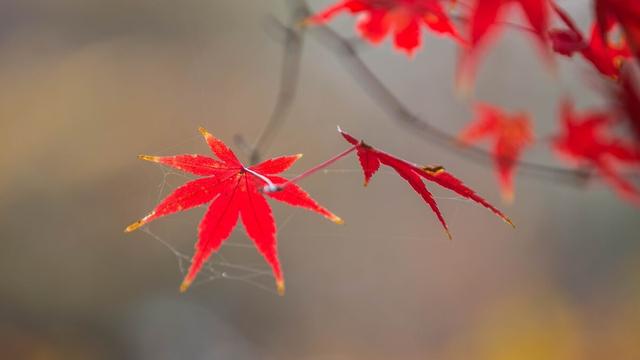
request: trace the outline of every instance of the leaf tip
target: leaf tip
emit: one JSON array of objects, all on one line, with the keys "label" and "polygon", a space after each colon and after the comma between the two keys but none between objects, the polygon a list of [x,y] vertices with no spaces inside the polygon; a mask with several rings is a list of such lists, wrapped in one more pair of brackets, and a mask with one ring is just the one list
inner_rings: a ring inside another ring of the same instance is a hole
[{"label": "leaf tip", "polygon": [[198,128],[199,133],[200,132],[202,136],[207,137],[212,135],[202,126]]},{"label": "leaf tip", "polygon": [[133,223],[126,228],[125,229],[125,233],[128,233],[136,230],[144,225],[150,221],[154,215],[156,211],[153,211],[141,219]]},{"label": "leaf tip", "polygon": [[127,233],[132,232],[136,230],[141,227],[144,223],[143,220],[138,220],[125,228],[124,232]]},{"label": "leaf tip", "polygon": [[444,230],[448,238],[448,240],[451,240],[449,241],[453,240],[453,239],[452,235],[448,229],[446,229]]},{"label": "leaf tip", "polygon": [[332,216],[328,219],[336,224],[340,225],[344,224],[344,220],[337,216],[333,214],[332,215]]},{"label": "leaf tip", "polygon": [[138,155],[138,159],[153,162],[158,162],[158,157],[154,156],[146,155]]},{"label": "leaf tip", "polygon": [[276,287],[278,295],[283,296],[285,295],[285,284],[284,280],[280,279],[279,279],[277,280],[276,281]]},{"label": "leaf tip", "polygon": [[504,215],[503,219],[506,223],[510,225],[515,229],[516,227],[517,226],[513,223],[514,222],[507,217],[505,216]]},{"label": "leaf tip", "polygon": [[181,284],[179,289],[180,293],[185,293],[189,288],[192,282],[191,280],[185,279]]}]

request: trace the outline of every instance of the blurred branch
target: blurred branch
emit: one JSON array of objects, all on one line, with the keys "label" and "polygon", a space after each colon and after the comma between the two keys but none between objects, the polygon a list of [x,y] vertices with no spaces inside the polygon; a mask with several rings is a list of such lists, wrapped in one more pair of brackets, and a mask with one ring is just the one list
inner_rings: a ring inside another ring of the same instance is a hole
[{"label": "blurred branch", "polygon": [[300,19],[304,19],[309,15],[308,8],[298,0],[288,0],[288,6],[290,10],[289,26],[280,26],[280,30],[281,38],[284,44],[283,49],[283,57],[280,75],[280,82],[277,96],[273,110],[267,123],[251,148],[250,157],[250,162],[255,163],[259,162],[261,158],[261,152],[264,152],[272,142],[274,137],[281,128],[292,105],[296,96],[299,80],[300,68],[304,39],[305,28],[299,25]]}]

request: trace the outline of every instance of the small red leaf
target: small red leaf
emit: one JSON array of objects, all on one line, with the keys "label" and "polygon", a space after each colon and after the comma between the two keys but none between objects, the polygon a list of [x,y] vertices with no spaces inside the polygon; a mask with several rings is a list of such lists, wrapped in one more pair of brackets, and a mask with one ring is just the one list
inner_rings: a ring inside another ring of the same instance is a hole
[{"label": "small red leaf", "polygon": [[[442,214],[438,207],[437,203],[422,181],[421,177],[457,193],[461,196],[476,202],[487,208],[508,223],[514,225],[502,212],[490,204],[452,175],[448,173],[441,167],[420,167],[366,144],[350,135],[339,128],[338,130],[345,139],[347,141],[356,147],[365,178],[365,182],[370,179],[381,164],[389,167],[396,171],[423,199],[430,207],[437,217],[449,237],[451,237],[448,227]],[[362,161],[363,157],[366,161]]]},{"label": "small red leaf", "polygon": [[330,21],[333,17],[342,12],[348,12],[352,14],[363,14],[356,26],[363,38],[374,44],[380,43],[389,33],[393,33],[395,47],[410,56],[421,46],[421,24],[439,34],[450,36],[459,41],[463,41],[442,6],[443,0],[342,0],[309,18],[307,22],[320,24]]},{"label": "small red leaf", "polygon": [[596,170],[623,198],[640,205],[640,191],[618,172],[618,166],[623,165],[637,165],[640,160],[640,151],[630,144],[612,135],[608,130],[614,122],[611,114],[599,112],[586,112],[580,115],[574,111],[573,106],[569,101],[562,105],[561,114],[562,132],[554,138],[554,148],[559,155],[581,166],[587,166]]},{"label": "small red leaf", "polygon": [[499,181],[502,191],[503,198],[509,202],[513,197],[513,177],[515,168],[522,151],[533,142],[530,118],[524,114],[519,114],[511,116],[505,114],[499,109],[488,105],[482,104],[478,106],[476,119],[460,134],[460,141],[465,145],[474,143],[484,138],[493,137],[493,145],[492,152]]}]

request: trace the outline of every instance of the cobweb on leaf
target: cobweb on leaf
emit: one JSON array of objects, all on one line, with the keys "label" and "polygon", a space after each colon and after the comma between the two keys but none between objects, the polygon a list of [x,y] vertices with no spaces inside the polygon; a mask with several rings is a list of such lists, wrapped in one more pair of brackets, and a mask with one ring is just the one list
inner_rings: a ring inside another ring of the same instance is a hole
[{"label": "cobweb on leaf", "polygon": [[[240,281],[271,293],[276,294],[273,284],[273,278],[272,271],[259,254],[253,243],[246,235],[243,227],[239,222],[228,239],[224,241],[219,251],[213,254],[203,266],[192,286],[197,287],[214,281],[223,279]],[[161,222],[167,222],[189,227],[189,232],[197,229],[200,218],[196,222],[188,213],[196,209],[193,209],[181,214],[173,214],[141,227],[139,231],[144,233],[170,251],[175,257],[179,271],[184,278],[190,267],[197,237],[190,241],[184,242],[184,236],[179,241],[183,244],[177,245],[178,239],[168,241],[168,235],[160,235]],[[193,180],[197,178],[157,164],[163,175],[162,180],[158,187],[156,197],[149,203],[157,204],[176,188],[185,182]],[[295,209],[291,209],[290,214],[281,221],[276,220],[279,233],[286,228],[295,215]],[[198,208],[207,207],[203,205]]]}]

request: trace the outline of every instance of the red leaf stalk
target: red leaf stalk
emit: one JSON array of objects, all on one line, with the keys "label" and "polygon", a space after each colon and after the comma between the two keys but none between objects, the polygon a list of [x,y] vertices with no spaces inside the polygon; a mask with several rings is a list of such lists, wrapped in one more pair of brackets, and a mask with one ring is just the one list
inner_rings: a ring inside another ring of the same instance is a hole
[{"label": "red leaf stalk", "polygon": [[290,184],[295,183],[302,179],[311,175],[327,167],[346,156],[357,149],[356,144],[337,155],[311,168],[299,175],[291,179],[284,183],[276,185],[274,184],[267,184],[262,190],[267,193],[275,192],[280,191]]}]

